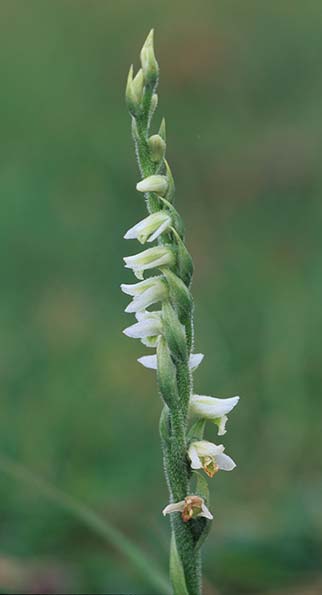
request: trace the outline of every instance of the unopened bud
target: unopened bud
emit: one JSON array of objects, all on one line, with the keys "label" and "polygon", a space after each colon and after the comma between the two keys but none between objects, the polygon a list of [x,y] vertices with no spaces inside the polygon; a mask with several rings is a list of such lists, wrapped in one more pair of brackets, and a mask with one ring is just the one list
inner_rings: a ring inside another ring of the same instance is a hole
[{"label": "unopened bud", "polygon": [[154,192],[160,194],[160,196],[164,196],[166,194],[168,187],[168,181],[166,176],[160,175],[152,175],[142,180],[137,184],[136,189],[141,192]]},{"label": "unopened bud", "polygon": [[153,135],[148,139],[148,143],[150,151],[150,155],[153,162],[160,162],[163,158],[165,154],[166,147],[166,143],[165,142],[161,137],[160,135],[156,134],[154,135]]},{"label": "unopened bud", "polygon": [[150,111],[150,117],[151,119],[157,107],[158,103],[158,97],[157,93],[154,93],[152,96],[151,100]]},{"label": "unopened bud", "polygon": [[144,85],[144,81],[143,72],[140,68],[133,80],[132,86],[134,93],[137,98],[137,99],[141,104],[143,97]]},{"label": "unopened bud", "polygon": [[144,85],[144,81],[142,69],[140,69],[133,80],[133,66],[131,66],[129,71],[126,88],[126,100],[128,108],[131,114],[135,116],[139,115],[141,111],[142,107],[142,102]]},{"label": "unopened bud", "polygon": [[154,32],[152,28],[142,48],[140,56],[142,68],[144,76],[145,83],[149,85],[153,86],[157,83],[159,71],[159,67],[155,57],[154,50],[153,40]]}]

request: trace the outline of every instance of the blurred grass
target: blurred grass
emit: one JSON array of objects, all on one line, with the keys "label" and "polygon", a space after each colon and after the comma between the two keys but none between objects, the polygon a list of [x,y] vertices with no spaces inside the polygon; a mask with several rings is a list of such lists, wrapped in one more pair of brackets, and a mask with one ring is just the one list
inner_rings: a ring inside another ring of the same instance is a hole
[{"label": "blurred grass", "polygon": [[[137,247],[121,240],[125,230],[142,216],[145,207],[133,189],[138,178],[123,98],[126,73],[150,27],[155,25],[157,51],[161,66],[160,110],[167,117],[170,161],[176,177],[178,207],[185,219],[189,247],[195,260],[196,348],[206,353],[206,360],[196,374],[196,390],[220,395],[241,394],[240,408],[231,418],[225,444],[238,463],[237,471],[214,482],[213,504],[216,520],[204,555],[207,578],[223,595],[260,594],[297,587],[301,593],[321,575],[322,534],[321,475],[321,257],[322,173],[321,169],[322,75],[320,66],[322,13],[319,1],[225,2],[151,2],[58,1],[3,1],[0,8],[1,137],[0,202],[1,305],[0,316],[1,449],[79,499],[88,502],[167,567],[168,526],[159,513],[167,499],[157,433],[159,409],[153,374],[141,369],[135,360],[145,350],[120,334],[128,322],[118,284],[131,276],[122,269],[122,255],[136,252]],[[64,563],[61,591],[83,593],[150,593],[152,588],[113,550],[102,546],[77,520],[49,505],[34,489],[14,488],[3,475],[0,484],[2,554],[16,560]]]}]

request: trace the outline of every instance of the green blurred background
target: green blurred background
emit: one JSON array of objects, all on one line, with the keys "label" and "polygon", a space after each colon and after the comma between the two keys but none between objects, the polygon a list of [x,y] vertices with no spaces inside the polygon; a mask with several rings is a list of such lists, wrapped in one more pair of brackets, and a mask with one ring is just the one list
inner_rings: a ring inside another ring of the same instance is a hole
[{"label": "green blurred background", "polygon": [[[134,190],[138,177],[124,102],[124,85],[130,62],[138,63],[139,50],[151,26],[156,27],[156,49],[161,68],[160,100],[154,127],[165,113],[168,127],[168,156],[176,178],[178,207],[186,222],[188,246],[195,261],[196,349],[207,355],[195,378],[196,392],[221,396],[241,395],[240,405],[230,418],[225,445],[239,465],[234,473],[218,476],[212,484],[212,504],[216,518],[204,552],[207,595],[322,593],[321,359],[322,291],[321,253],[322,43],[322,13],[320,0],[171,1],[95,0],[2,0],[0,11],[0,119],[1,141],[0,182],[0,292],[1,455],[9,456],[99,512],[167,570],[168,521],[159,514],[167,499],[158,438],[159,401],[153,372],[144,370],[135,360],[148,350],[121,334],[133,318],[123,313],[127,300],[119,291],[120,282],[133,282],[130,272],[123,269],[122,256],[135,253],[139,245],[122,240],[125,231],[144,215],[143,197]],[[161,595],[121,554],[41,494],[36,486],[17,482],[0,467],[0,590],[4,593],[127,593]],[[216,439],[212,428],[207,437]]]}]

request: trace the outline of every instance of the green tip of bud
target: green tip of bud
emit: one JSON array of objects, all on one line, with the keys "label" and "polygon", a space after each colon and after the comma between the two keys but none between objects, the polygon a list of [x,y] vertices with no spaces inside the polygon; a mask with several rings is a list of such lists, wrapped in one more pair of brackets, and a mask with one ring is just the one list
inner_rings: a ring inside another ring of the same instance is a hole
[{"label": "green tip of bud", "polygon": [[148,140],[149,150],[150,148],[150,154],[152,161],[157,163],[161,161],[163,158],[165,154],[166,147],[166,143],[165,142],[161,136],[157,134],[151,136]]},{"label": "green tip of bud", "polygon": [[166,127],[165,118],[162,118],[161,124],[159,130],[159,134],[164,141],[166,141]]},{"label": "green tip of bud", "polygon": [[154,50],[154,29],[152,29],[147,37],[140,54],[141,63],[146,84],[152,85],[152,86],[156,85],[158,78],[159,71],[159,67],[155,57]]}]

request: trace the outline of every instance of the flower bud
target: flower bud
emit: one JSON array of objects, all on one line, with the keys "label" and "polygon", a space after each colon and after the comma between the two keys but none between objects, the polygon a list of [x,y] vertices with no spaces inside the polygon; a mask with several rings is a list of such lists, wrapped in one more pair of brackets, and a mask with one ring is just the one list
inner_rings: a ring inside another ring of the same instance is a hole
[{"label": "flower bud", "polygon": [[142,180],[137,184],[136,189],[141,192],[154,192],[159,194],[163,197],[166,193],[168,188],[168,181],[166,176],[162,175],[152,175]]},{"label": "flower bud", "polygon": [[158,64],[155,57],[154,50],[154,32],[152,28],[142,48],[140,55],[142,68],[144,76],[145,83],[148,85],[155,86],[158,80],[159,68]]},{"label": "flower bud", "polygon": [[160,162],[163,158],[165,154],[166,148],[166,144],[165,142],[160,135],[156,134],[154,135],[153,135],[148,139],[148,143],[150,151],[151,160],[154,162]]},{"label": "flower bud", "polygon": [[133,116],[138,116],[141,112],[142,106],[142,102],[144,86],[144,82],[142,69],[140,69],[133,80],[133,66],[131,65],[128,76],[126,88],[126,100],[128,108],[130,112]]},{"label": "flower bud", "polygon": [[158,103],[158,97],[157,93],[154,93],[152,96],[151,100],[150,109],[150,117],[151,119],[157,107]]}]

